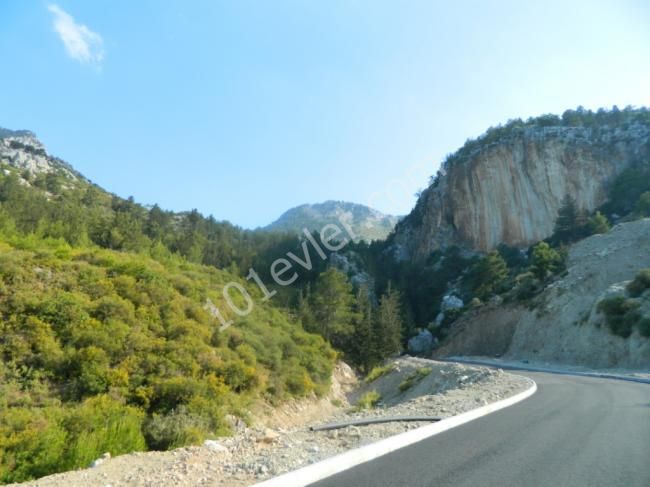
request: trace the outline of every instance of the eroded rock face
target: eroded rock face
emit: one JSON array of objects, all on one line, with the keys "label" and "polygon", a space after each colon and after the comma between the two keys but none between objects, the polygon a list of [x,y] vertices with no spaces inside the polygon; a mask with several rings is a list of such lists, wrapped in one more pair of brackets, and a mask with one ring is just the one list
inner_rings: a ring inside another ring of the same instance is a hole
[{"label": "eroded rock face", "polygon": [[579,207],[591,211],[606,201],[606,184],[633,162],[650,160],[650,127],[639,123],[633,123],[626,126],[590,128],[582,127],[531,127],[515,130],[512,135],[495,143],[483,145],[452,165],[436,185],[428,188],[422,195],[415,209],[397,228],[395,244],[406,247],[409,258],[424,258],[435,250],[453,245],[459,245],[482,251],[488,251],[503,243],[513,246],[524,247],[550,236],[563,198],[569,194],[575,199]]},{"label": "eroded rock face", "polygon": [[81,176],[66,163],[60,159],[49,155],[43,145],[32,132],[22,130],[16,131],[0,128],[0,161],[8,164],[21,170],[26,170],[33,174],[58,172],[62,171],[73,180]]}]

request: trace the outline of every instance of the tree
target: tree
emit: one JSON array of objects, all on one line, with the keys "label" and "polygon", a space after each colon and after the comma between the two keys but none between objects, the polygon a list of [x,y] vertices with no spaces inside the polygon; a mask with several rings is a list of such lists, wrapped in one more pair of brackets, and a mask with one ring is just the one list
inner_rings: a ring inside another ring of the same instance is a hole
[{"label": "tree", "polygon": [[545,280],[549,274],[552,274],[558,271],[562,266],[562,258],[559,252],[554,249],[546,242],[541,242],[533,248],[532,265],[532,272],[539,280]]},{"label": "tree", "polygon": [[636,206],[636,211],[640,216],[645,217],[650,217],[650,191],[647,191],[640,195],[640,196]]},{"label": "tree", "polygon": [[344,345],[345,339],[353,333],[356,314],[353,309],[354,297],[352,293],[352,287],[343,273],[331,267],[320,275],[316,283],[311,304],[315,326],[315,330],[333,345],[339,348]]},{"label": "tree", "polygon": [[398,292],[393,290],[389,282],[388,290],[380,299],[379,306],[377,310],[376,325],[377,348],[382,358],[395,354],[401,350],[401,334],[403,325],[401,315],[400,297]]},{"label": "tree", "polygon": [[311,293],[311,286],[308,282],[304,289],[301,289],[298,296],[297,313],[298,318],[302,324],[305,329],[309,329],[313,327],[313,313],[310,305]]},{"label": "tree", "polygon": [[585,212],[577,207],[576,201],[569,195],[566,195],[562,201],[556,221],[554,233],[554,240],[559,243],[568,243],[574,241],[580,237],[584,236],[587,223],[587,217]]},{"label": "tree", "polygon": [[610,228],[610,225],[608,220],[602,213],[598,211],[595,215],[590,218],[589,223],[589,227],[591,234],[603,234],[608,232]]},{"label": "tree", "polygon": [[473,268],[471,272],[471,278],[473,282],[473,289],[475,293],[479,298],[483,299],[496,292],[507,278],[509,273],[507,264],[498,251],[492,251],[478,262]]},{"label": "tree", "polygon": [[380,361],[381,357],[376,345],[376,339],[374,319],[375,317],[370,291],[367,285],[361,285],[358,290],[356,296],[356,310],[358,318],[355,327],[352,344],[352,360],[359,365],[362,370],[367,373]]}]

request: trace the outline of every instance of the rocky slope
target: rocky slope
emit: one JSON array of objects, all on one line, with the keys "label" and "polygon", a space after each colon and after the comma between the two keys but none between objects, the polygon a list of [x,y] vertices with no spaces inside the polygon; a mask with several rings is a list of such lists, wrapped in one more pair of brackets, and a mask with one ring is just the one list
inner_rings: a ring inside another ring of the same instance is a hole
[{"label": "rocky slope", "polygon": [[83,178],[80,174],[64,161],[48,154],[44,146],[38,139],[34,133],[24,130],[15,131],[6,129],[0,127],[0,161],[8,164],[19,169],[28,171],[33,174],[44,173],[54,173],[61,172],[72,179]]},{"label": "rocky slope", "polygon": [[592,126],[564,126],[559,123],[555,126],[515,126],[496,137],[486,137],[469,143],[450,158],[436,180],[421,196],[414,210],[396,228],[395,253],[403,259],[422,260],[436,249],[459,245],[486,252],[502,242],[511,246],[525,247],[551,235],[561,202],[565,195],[571,195],[582,209],[593,210],[605,201],[607,183],[629,165],[650,159],[650,124],[645,114],[633,120]]},{"label": "rocky slope", "polygon": [[[605,322],[605,316],[598,311],[598,303],[605,297],[622,295],[628,281],[632,280],[642,268],[650,268],[650,218],[637,221],[619,224],[606,234],[593,236],[579,242],[570,248],[567,275],[550,285],[527,306],[515,305],[487,305],[472,311],[453,324],[450,335],[441,348],[435,352],[435,356],[464,355],[503,355],[507,358],[556,362],[598,368],[617,367],[635,369],[650,369],[650,339],[642,337],[636,329],[628,339],[612,334]],[[637,300],[645,316],[650,316],[650,290]]]},{"label": "rocky slope", "polygon": [[264,228],[264,230],[301,233],[305,228],[311,231],[319,231],[327,224],[339,224],[341,219],[351,226],[358,240],[372,241],[385,239],[394,228],[399,218],[395,216],[387,215],[363,205],[339,201],[327,201],[319,204],[306,204],[288,210],[277,220]]}]

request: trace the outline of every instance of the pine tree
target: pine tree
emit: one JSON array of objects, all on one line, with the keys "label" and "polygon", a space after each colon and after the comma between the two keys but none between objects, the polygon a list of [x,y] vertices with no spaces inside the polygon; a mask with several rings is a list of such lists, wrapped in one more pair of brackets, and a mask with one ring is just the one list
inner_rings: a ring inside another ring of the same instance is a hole
[{"label": "pine tree", "polygon": [[578,207],[574,198],[567,194],[562,201],[556,221],[553,239],[558,243],[569,243],[586,236],[588,228],[588,216],[586,212]]},{"label": "pine tree", "polygon": [[401,316],[400,297],[398,292],[393,290],[390,283],[386,292],[381,298],[376,316],[376,327],[377,347],[382,359],[401,351],[401,335],[403,326]]},{"label": "pine tree", "polygon": [[308,282],[304,289],[301,289],[298,296],[297,311],[298,318],[302,324],[304,329],[308,331],[314,331],[313,316],[312,310],[310,305],[311,293],[311,286]]},{"label": "pine tree", "polygon": [[329,342],[337,348],[342,348],[346,339],[353,333],[356,314],[353,309],[354,299],[352,292],[352,287],[343,273],[331,267],[320,275],[316,283],[311,303],[316,330]]},{"label": "pine tree", "polygon": [[376,346],[375,326],[374,321],[375,316],[370,291],[366,285],[362,285],[358,290],[356,296],[356,310],[358,318],[355,327],[355,331],[353,337],[353,352],[352,360],[359,365],[362,370],[367,373],[379,362],[381,358]]},{"label": "pine tree", "polygon": [[474,291],[477,297],[484,299],[495,293],[507,278],[509,274],[507,263],[497,251],[492,251],[477,263],[472,270],[471,276],[474,284]]}]

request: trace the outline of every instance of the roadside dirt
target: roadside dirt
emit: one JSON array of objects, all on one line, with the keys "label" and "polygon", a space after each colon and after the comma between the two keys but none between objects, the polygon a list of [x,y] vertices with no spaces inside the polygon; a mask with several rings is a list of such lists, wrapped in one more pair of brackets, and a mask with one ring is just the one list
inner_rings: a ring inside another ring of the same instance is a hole
[{"label": "roadside dirt", "polygon": [[[521,392],[531,386],[528,379],[495,369],[405,357],[389,362],[389,372],[369,383],[358,384],[351,370],[343,364],[337,367],[332,391],[326,398],[288,403],[265,418],[259,425],[249,428],[239,421],[235,436],[207,441],[203,446],[188,447],[166,452],[133,453],[106,460],[97,467],[54,475],[20,485],[47,487],[189,486],[247,486],[268,478],[324,459],[350,449],[430,423],[418,422],[385,423],[366,426],[350,426],[332,431],[312,432],[309,427],[325,423],[386,416],[452,416]],[[350,405],[375,392],[381,397],[372,409],[358,410]]]}]

